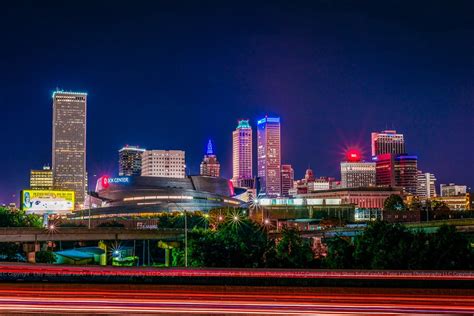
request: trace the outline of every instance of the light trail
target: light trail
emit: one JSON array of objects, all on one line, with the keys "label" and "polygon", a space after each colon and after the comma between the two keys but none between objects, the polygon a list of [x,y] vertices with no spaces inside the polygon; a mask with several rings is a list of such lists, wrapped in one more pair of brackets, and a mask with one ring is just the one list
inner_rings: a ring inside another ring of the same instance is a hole
[{"label": "light trail", "polygon": [[319,313],[371,313],[376,314],[389,313],[474,313],[474,290],[422,290],[338,288],[305,288],[305,295],[297,295],[304,288],[256,287],[226,287],[188,286],[184,289],[174,286],[130,285],[40,284],[4,284],[0,285],[0,312],[31,312],[48,314],[57,313],[113,314],[130,313],[168,313],[245,314],[253,313],[271,315],[303,315]]}]

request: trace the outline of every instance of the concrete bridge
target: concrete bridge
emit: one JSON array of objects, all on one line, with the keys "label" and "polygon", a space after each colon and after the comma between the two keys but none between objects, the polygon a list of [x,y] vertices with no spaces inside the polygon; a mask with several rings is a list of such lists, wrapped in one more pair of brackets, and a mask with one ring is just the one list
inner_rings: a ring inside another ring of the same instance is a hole
[{"label": "concrete bridge", "polygon": [[184,229],[128,229],[119,227],[95,228],[90,229],[81,227],[58,227],[54,229],[36,228],[0,228],[0,241],[5,242],[34,242],[57,241],[88,241],[115,240],[119,241],[124,240],[160,240],[175,241],[184,239]]}]

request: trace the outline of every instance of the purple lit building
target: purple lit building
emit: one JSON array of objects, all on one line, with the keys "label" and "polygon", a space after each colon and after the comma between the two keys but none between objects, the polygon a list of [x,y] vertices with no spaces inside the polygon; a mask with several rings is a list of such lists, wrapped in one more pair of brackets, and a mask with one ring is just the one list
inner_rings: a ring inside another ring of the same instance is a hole
[{"label": "purple lit building", "polygon": [[274,197],[281,196],[281,154],[280,131],[280,118],[276,117],[266,117],[258,121],[257,126],[257,151],[258,157],[257,161],[258,165],[258,175],[260,183],[260,190],[259,195]]}]

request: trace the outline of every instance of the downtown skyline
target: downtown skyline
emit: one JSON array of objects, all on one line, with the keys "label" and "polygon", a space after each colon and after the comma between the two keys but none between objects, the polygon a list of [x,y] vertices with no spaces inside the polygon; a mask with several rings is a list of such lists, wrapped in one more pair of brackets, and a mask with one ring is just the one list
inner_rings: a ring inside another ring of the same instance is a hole
[{"label": "downtown skyline", "polygon": [[[25,9],[23,17],[31,17],[33,23],[45,20],[34,29],[19,29],[15,38],[5,35],[10,47],[0,55],[5,84],[0,89],[0,102],[4,119],[1,129],[3,146],[9,151],[1,160],[6,169],[0,183],[0,203],[18,202],[18,191],[28,186],[29,171],[51,163],[51,143],[52,93],[56,88],[88,92],[87,166],[89,175],[117,174],[117,150],[127,144],[150,148],[186,150],[186,160],[191,174],[197,174],[208,139],[212,139],[221,165],[221,174],[229,180],[232,176],[232,133],[239,119],[250,119],[255,138],[257,120],[265,115],[281,117],[282,163],[292,164],[298,180],[309,165],[317,176],[339,177],[339,164],[347,147],[360,146],[367,161],[370,157],[370,132],[394,129],[405,135],[408,152],[419,157],[419,169],[436,174],[437,184],[453,182],[472,186],[474,153],[468,149],[473,139],[473,65],[472,22],[461,28],[453,18],[440,26],[434,16],[407,16],[418,36],[402,29],[402,36],[396,39],[391,32],[397,21],[379,21],[357,8],[326,8],[326,18],[318,21],[315,9],[286,17],[284,4],[271,9],[265,26],[246,12],[237,11],[233,19],[225,7],[216,9],[222,14],[199,25],[198,12],[187,18],[204,34],[185,45],[190,36],[184,27],[178,27],[170,35],[164,32],[176,16],[184,20],[186,10],[172,7],[163,12],[152,7],[144,25],[134,22],[135,7],[121,25],[115,29],[100,23],[101,6],[86,14],[92,21],[87,25],[82,21],[55,31],[47,17],[68,8],[65,4],[33,16],[33,10]],[[333,30],[327,29],[338,22],[341,10],[346,12],[345,24]],[[241,25],[238,17],[249,17],[249,25],[236,33],[233,28]],[[441,40],[432,34],[444,26],[450,37]],[[221,30],[205,31],[221,22],[228,19]],[[134,43],[134,50],[120,44],[128,39]],[[4,18],[1,25],[15,24],[10,18]],[[133,27],[134,35],[122,31],[125,27]],[[428,70],[433,64],[437,67],[435,77]],[[361,19],[363,24],[351,29],[352,23]],[[166,49],[154,43],[166,39]],[[66,48],[59,53],[49,48],[56,46]],[[84,43],[81,50],[72,50],[78,42]],[[329,38],[340,34],[337,44]],[[231,34],[230,45],[222,38]],[[113,10],[124,13],[124,7],[119,6]],[[106,34],[109,39],[102,42],[101,34]],[[375,37],[378,47],[371,44]],[[36,47],[32,52],[23,48]],[[22,9],[11,7],[12,12]]]}]

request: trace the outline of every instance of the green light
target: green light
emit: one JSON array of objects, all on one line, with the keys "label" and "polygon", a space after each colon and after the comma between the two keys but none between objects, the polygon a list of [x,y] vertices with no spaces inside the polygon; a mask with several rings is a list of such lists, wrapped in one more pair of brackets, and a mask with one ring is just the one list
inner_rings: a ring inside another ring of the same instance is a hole
[{"label": "green light", "polygon": [[238,124],[237,129],[242,128],[251,128],[249,124],[249,120],[242,120],[238,121]]}]

